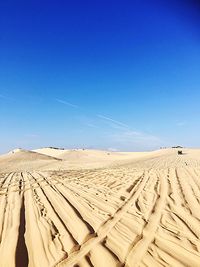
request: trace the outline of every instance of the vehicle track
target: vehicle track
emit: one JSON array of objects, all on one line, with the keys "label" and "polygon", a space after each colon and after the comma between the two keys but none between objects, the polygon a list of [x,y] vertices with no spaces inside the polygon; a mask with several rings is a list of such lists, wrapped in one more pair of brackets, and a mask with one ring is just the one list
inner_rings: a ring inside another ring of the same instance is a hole
[{"label": "vehicle track", "polygon": [[[0,266],[5,267],[47,267],[51,266],[60,267],[86,266],[102,267],[169,266],[175,267],[180,266],[200,267],[200,177],[200,166],[198,161],[187,158],[165,156],[144,161],[139,161],[133,166],[129,165],[116,167],[112,169],[60,171],[38,171],[10,173],[0,173]],[[20,262],[20,251],[25,252],[27,251],[26,263]],[[4,257],[9,249],[10,257]]]}]

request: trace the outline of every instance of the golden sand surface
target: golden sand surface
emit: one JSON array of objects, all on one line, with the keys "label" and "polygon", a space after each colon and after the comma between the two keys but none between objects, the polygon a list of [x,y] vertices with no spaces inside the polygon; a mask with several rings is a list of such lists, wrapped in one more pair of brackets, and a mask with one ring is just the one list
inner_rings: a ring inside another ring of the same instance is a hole
[{"label": "golden sand surface", "polygon": [[194,149],[183,149],[183,155],[178,155],[176,149],[168,149],[151,152],[126,153],[84,150],[64,151],[57,151],[50,149],[41,149],[37,151],[16,150],[0,157],[0,267],[48,267],[52,266],[59,267],[108,267],[121,266],[132,267],[183,266],[200,267],[200,150]]}]

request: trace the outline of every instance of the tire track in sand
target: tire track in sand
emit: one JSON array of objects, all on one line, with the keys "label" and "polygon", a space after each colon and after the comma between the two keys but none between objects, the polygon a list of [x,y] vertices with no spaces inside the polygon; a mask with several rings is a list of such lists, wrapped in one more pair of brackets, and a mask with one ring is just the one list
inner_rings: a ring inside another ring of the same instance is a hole
[{"label": "tire track in sand", "polygon": [[100,228],[97,233],[97,237],[90,239],[89,241],[82,245],[80,250],[71,254],[68,258],[63,260],[59,262],[54,266],[61,267],[70,267],[76,264],[76,262],[88,254],[91,249],[105,238],[107,235],[116,224],[128,210],[131,206],[136,201],[144,187],[148,181],[149,177],[147,172],[144,172],[144,173],[141,179],[136,186],[136,188],[133,188],[133,191],[128,199],[120,209],[115,213],[113,217],[109,220],[101,227]]},{"label": "tire track in sand", "polygon": [[131,250],[126,260],[125,267],[130,267],[134,266],[135,267],[139,266],[140,263],[143,257],[147,251],[149,246],[152,242],[154,240],[156,231],[159,225],[163,209],[165,208],[166,199],[168,192],[168,188],[167,177],[165,177],[158,175],[159,180],[160,184],[160,188],[157,200],[155,204],[154,209],[152,213],[147,224],[143,230],[141,238],[137,243]]}]

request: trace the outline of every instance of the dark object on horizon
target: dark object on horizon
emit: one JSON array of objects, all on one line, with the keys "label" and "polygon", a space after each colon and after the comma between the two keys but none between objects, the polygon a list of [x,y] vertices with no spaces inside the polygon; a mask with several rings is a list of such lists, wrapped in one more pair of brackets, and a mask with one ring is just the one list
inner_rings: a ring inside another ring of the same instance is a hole
[{"label": "dark object on horizon", "polygon": [[49,147],[47,148],[58,150],[66,150],[63,148],[53,147]]},{"label": "dark object on horizon", "polygon": [[174,146],[171,148],[184,148],[181,146]]},{"label": "dark object on horizon", "polygon": [[183,154],[181,150],[179,150],[178,153],[178,155],[182,155]]}]

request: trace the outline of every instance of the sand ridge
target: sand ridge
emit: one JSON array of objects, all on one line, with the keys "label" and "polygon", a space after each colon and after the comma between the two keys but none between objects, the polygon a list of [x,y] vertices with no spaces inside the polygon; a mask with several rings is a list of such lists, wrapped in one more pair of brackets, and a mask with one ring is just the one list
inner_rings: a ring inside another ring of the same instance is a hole
[{"label": "sand ridge", "polygon": [[[85,157],[81,164],[74,165],[76,169],[51,169],[52,164],[63,164],[66,156],[58,153],[46,165],[46,158],[41,158],[34,154],[37,169],[32,166],[32,161],[28,157],[28,163],[32,167],[23,169],[24,164],[19,172],[16,157],[26,157],[23,151],[18,151],[14,158],[18,171],[3,171],[3,166],[12,161],[8,155],[1,157],[2,162],[0,174],[0,266],[41,267],[53,266],[57,267],[86,266],[105,267],[124,266],[128,267],[143,266],[189,266],[200,267],[200,151],[187,149],[183,155],[178,155],[176,150],[170,149],[129,156],[113,155],[114,160],[105,166],[104,160],[100,161],[101,168],[80,168],[85,162]],[[45,169],[41,164],[41,160],[45,160]],[[104,152],[93,152],[99,155]],[[103,158],[109,156],[103,154]],[[95,160],[92,164],[97,165]],[[82,151],[78,159],[82,156]]]}]

